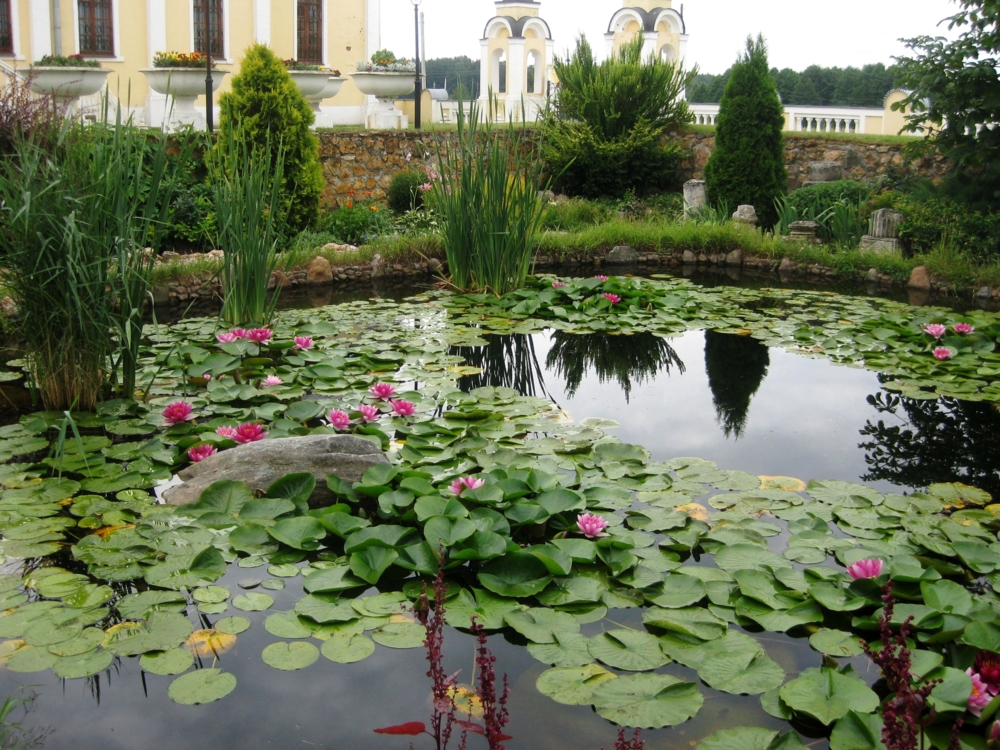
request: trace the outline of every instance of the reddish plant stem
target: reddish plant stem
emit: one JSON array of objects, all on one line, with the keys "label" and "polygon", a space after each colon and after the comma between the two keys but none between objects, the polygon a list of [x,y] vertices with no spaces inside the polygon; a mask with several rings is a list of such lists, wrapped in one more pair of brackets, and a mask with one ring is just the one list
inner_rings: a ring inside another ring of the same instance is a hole
[{"label": "reddish plant stem", "polygon": [[488,647],[485,627],[476,622],[475,616],[472,617],[471,631],[477,636],[478,644],[476,662],[479,672],[479,686],[478,693],[483,710],[484,728],[490,750],[504,750],[503,739],[510,739],[503,731],[509,719],[509,713],[506,707],[509,691],[507,675],[502,676],[503,689],[498,699],[496,687],[496,676],[494,665],[497,660]]}]

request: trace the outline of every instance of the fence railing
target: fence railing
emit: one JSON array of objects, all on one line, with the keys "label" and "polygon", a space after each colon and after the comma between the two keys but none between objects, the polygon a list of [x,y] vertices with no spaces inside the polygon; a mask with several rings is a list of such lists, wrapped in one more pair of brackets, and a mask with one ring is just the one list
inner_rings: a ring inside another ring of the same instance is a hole
[{"label": "fence railing", "polygon": [[[798,106],[788,104],[785,108],[786,122],[786,130],[797,132],[831,133],[882,134],[882,125],[885,114],[884,109],[870,108]],[[719,104],[688,104],[694,118],[694,123],[701,125],[718,125]]]}]

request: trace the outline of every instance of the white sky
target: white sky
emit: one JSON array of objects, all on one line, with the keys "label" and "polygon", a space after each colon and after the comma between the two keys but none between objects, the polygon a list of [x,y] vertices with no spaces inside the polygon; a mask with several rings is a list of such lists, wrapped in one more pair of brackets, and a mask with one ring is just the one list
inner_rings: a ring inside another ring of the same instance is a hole
[{"label": "white sky", "polygon": [[[720,73],[729,67],[744,44],[747,35],[763,32],[769,43],[771,66],[801,70],[811,65],[847,67],[880,62],[888,64],[906,49],[897,39],[924,35],[948,35],[946,26],[937,27],[938,22],[957,11],[957,3],[949,0],[740,0],[684,0],[684,13],[689,33],[688,64],[698,64],[704,73]],[[496,13],[493,0],[423,0],[421,7],[426,16],[427,58],[467,55],[476,60],[479,56],[479,41],[487,21]],[[613,12],[622,6],[621,0],[542,0],[541,15],[550,24],[559,54],[572,46],[577,35],[585,33],[599,55],[604,53],[604,35]],[[414,54],[413,10],[410,0],[382,0],[382,45],[402,57]],[[679,8],[680,0],[673,0],[673,7]]]}]

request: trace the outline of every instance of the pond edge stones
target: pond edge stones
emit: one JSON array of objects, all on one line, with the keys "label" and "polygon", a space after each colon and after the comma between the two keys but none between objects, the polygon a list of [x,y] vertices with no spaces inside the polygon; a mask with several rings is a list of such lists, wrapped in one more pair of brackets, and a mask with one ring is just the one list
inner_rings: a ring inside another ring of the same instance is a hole
[{"label": "pond edge stones", "polygon": [[348,482],[358,481],[367,469],[378,464],[389,464],[388,459],[378,446],[366,439],[351,435],[313,435],[300,437],[281,438],[242,445],[216,454],[179,472],[177,476],[185,483],[169,489],[162,495],[168,505],[183,505],[196,502],[204,490],[216,481],[229,480],[244,482],[254,491],[267,489],[272,483],[289,474],[307,472],[311,473],[317,478],[317,485],[310,499],[310,507],[323,507],[335,503],[335,497],[326,485],[326,476],[335,475]]}]

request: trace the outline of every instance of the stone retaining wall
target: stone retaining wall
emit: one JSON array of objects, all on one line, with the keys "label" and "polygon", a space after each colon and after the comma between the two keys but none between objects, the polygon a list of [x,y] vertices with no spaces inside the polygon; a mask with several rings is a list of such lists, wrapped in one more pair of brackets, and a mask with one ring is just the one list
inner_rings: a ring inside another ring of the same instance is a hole
[{"label": "stone retaining wall", "polygon": [[[324,197],[331,205],[340,205],[352,196],[368,194],[375,200],[383,200],[393,175],[403,170],[436,165],[436,149],[456,146],[457,134],[453,132],[378,131],[319,131],[320,155],[327,186]],[[904,154],[904,144],[836,140],[820,137],[800,137],[786,134],[785,149],[790,188],[796,189],[809,178],[809,163],[830,162],[841,165],[844,177],[872,181],[895,172],[935,179],[941,177],[951,167],[945,158],[938,155],[909,162]],[[678,185],[690,179],[700,179],[715,144],[714,132],[684,132],[670,135],[680,139],[690,156],[681,162],[677,180]]]}]

